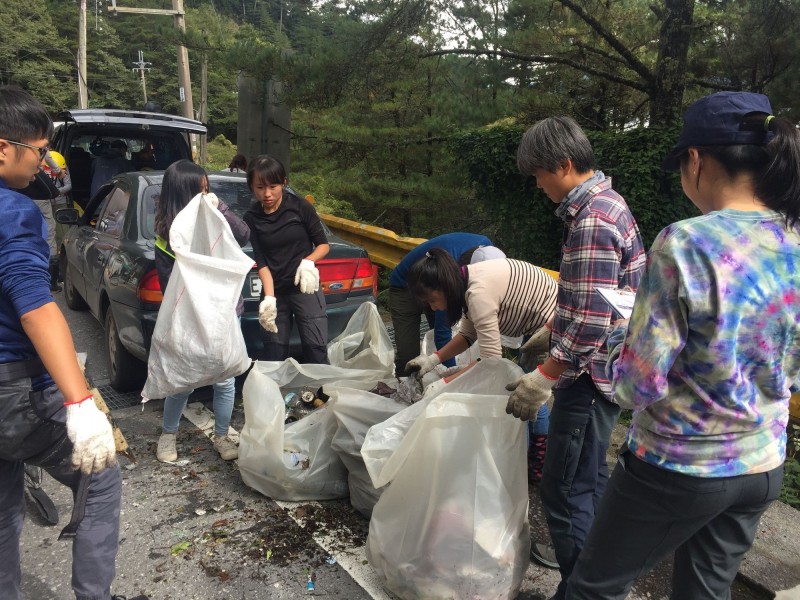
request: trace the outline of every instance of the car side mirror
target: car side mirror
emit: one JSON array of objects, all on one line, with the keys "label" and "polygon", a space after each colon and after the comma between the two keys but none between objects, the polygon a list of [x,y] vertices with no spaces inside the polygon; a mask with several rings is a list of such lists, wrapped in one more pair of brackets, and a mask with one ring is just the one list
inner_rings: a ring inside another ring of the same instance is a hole
[{"label": "car side mirror", "polygon": [[77,223],[79,216],[78,210],[74,208],[60,208],[62,209],[57,209],[54,216],[57,223],[64,224],[72,225]]}]

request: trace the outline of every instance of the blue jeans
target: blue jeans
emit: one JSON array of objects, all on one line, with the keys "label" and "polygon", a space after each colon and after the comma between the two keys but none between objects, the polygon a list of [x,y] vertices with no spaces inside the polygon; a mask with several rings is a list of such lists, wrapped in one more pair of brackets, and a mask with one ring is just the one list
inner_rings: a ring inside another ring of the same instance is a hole
[{"label": "blue jeans", "polygon": [[565,597],[567,581],[586,539],[608,480],[608,470],[606,458],[611,432],[620,413],[620,407],[610,402],[598,391],[589,375],[584,373],[568,388],[555,389],[553,408],[551,413],[547,448],[540,487],[542,503],[562,578],[554,598],[560,600]]},{"label": "blue jeans", "polygon": [[528,437],[535,435],[547,435],[549,428],[549,421],[550,411],[547,403],[541,407],[536,416],[536,419],[527,423],[528,429]]},{"label": "blue jeans", "polygon": [[[227,436],[233,408],[235,393],[235,377],[213,384],[213,410],[215,419],[214,436]],[[163,429],[164,433],[177,433],[180,419],[183,411],[186,406],[188,398],[194,390],[189,391],[169,396],[164,400]]]}]

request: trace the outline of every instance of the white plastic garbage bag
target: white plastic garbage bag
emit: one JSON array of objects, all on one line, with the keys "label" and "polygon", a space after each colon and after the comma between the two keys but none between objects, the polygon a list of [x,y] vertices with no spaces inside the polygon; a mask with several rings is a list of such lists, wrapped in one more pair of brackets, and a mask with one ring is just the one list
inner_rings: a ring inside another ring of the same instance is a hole
[{"label": "white plastic garbage bag", "polygon": [[365,301],[353,314],[343,332],[328,343],[328,357],[331,365],[344,368],[380,370],[384,373],[383,377],[391,377],[394,369],[394,351],[391,339],[375,304]]},{"label": "white plastic garbage bag", "polygon": [[338,425],[331,411],[337,400],[333,396],[325,405],[294,423],[284,426],[285,412],[284,395],[291,391],[297,392],[306,386],[316,389],[335,383],[346,382],[348,386],[369,388],[384,375],[383,371],[351,369],[317,364],[299,364],[293,358],[282,362],[256,362],[248,375],[243,390],[245,421],[240,437],[238,466],[244,483],[270,498],[287,501],[320,500],[348,497],[347,470],[330,443]]},{"label": "white plastic garbage bag", "polygon": [[216,210],[205,195],[197,194],[175,218],[170,230],[170,245],[175,257],[175,264],[158,315],[152,338],[148,362],[148,376],[142,394],[145,399],[158,398],[215,383],[244,372],[251,364],[236,313],[236,306],[246,276],[254,262],[240,248],[222,214]]},{"label": "white plastic garbage bag", "polygon": [[[348,482],[351,506],[368,519],[383,489],[374,488],[360,452],[365,437],[370,427],[385,420],[403,410],[408,408],[408,404],[364,390],[332,387],[328,389],[328,393],[337,399],[332,409],[337,423],[337,428],[331,443],[331,448],[338,454],[348,471]],[[384,381],[389,386],[395,388],[399,382],[395,379]]]},{"label": "white plastic garbage bag", "polygon": [[402,599],[511,599],[517,596],[529,559],[528,492],[526,474],[526,446],[525,423],[504,413],[508,395],[503,386],[521,375],[521,369],[509,361],[493,358],[482,361],[472,369],[444,387],[437,395],[414,405],[369,430],[361,451],[375,487],[391,484],[383,492],[373,510],[367,543],[367,559],[387,588]]}]

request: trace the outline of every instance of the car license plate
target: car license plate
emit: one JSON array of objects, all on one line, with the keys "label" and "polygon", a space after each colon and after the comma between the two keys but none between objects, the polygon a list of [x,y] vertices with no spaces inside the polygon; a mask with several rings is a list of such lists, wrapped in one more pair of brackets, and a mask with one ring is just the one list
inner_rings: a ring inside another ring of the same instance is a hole
[{"label": "car license plate", "polygon": [[249,298],[259,299],[261,295],[262,285],[259,277],[257,273],[252,273],[248,275],[248,280],[246,288]]}]

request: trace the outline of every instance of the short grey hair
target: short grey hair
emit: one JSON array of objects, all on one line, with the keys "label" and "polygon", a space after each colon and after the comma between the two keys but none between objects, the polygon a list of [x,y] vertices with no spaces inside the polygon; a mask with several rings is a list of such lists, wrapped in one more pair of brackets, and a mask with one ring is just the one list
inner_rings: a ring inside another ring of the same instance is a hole
[{"label": "short grey hair", "polygon": [[595,168],[595,158],[591,144],[584,132],[574,119],[565,117],[550,117],[536,123],[524,133],[517,151],[517,165],[522,174],[531,175],[539,169],[554,173],[566,159],[571,160],[578,173],[585,173]]}]

